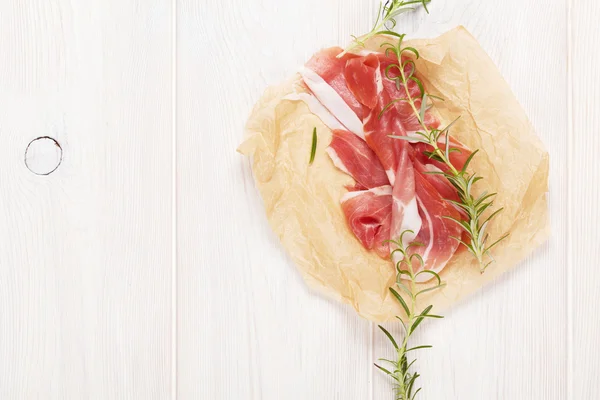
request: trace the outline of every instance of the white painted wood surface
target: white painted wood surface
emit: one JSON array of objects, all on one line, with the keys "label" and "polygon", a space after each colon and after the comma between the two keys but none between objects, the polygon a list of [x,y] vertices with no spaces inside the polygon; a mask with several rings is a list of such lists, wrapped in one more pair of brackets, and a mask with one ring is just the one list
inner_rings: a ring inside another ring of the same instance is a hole
[{"label": "white painted wood surface", "polygon": [[[392,399],[390,382],[372,368],[375,358],[389,354],[389,346],[372,326],[345,309],[308,291],[268,227],[247,161],[231,151],[239,142],[246,117],[266,86],[283,80],[320,47],[346,42],[350,34],[367,31],[376,10],[376,1],[318,1],[289,2],[262,0],[216,3],[189,1],[178,2],[178,169],[179,265],[178,386],[180,398],[325,399]],[[524,2],[516,0],[496,2],[433,0],[430,16],[422,12],[402,19],[401,25],[414,36],[433,36],[463,23],[481,42],[510,84],[552,154],[551,205],[554,233],[551,240],[514,271],[448,313],[445,320],[425,325],[417,340],[434,344],[434,350],[420,352],[418,367],[423,376],[423,399],[568,399],[566,226],[568,117],[567,108],[567,3],[563,0]]]},{"label": "white painted wood surface", "polygon": [[[0,400],[57,399],[169,399],[171,373],[171,118],[171,4],[163,1],[103,0],[78,1],[64,0],[4,0],[0,2],[0,222],[2,233],[0,243]],[[49,176],[33,175],[24,164],[24,153],[29,141],[40,136],[54,137],[64,149],[62,165]]]},{"label": "white painted wood surface", "polygon": [[600,29],[597,20],[600,15],[600,5],[594,0],[575,0],[572,5],[572,22],[571,36],[572,48],[570,54],[572,104],[571,123],[571,146],[569,170],[570,249],[572,254],[569,260],[571,311],[571,319],[569,335],[572,352],[570,360],[571,368],[571,386],[574,399],[596,399],[600,390],[600,318],[597,313],[600,296],[600,250],[596,243],[600,235],[600,214],[597,207],[600,196],[600,166],[596,158],[600,151],[600,76],[594,66],[597,62],[598,55],[590,56],[590,52],[600,48]]},{"label": "white painted wood surface", "polygon": [[[373,361],[390,350],[374,326],[349,310],[309,291],[268,226],[247,160],[235,153],[249,110],[267,86],[285,79],[319,47],[346,43],[350,34],[368,31],[377,8],[376,1],[354,0],[253,0],[216,2],[201,0],[91,0],[0,0],[0,225],[5,229],[0,245],[0,399],[170,399],[174,390],[178,399],[392,399],[390,382],[372,368]],[[551,154],[551,191],[552,239],[517,269],[447,313],[444,320],[425,324],[417,339],[436,346],[417,355],[424,399],[524,399],[530,400],[595,399],[600,391],[600,323],[594,312],[598,301],[598,184],[600,170],[593,157],[600,152],[597,111],[600,104],[600,80],[597,74],[600,4],[592,0],[479,1],[471,0],[433,0],[430,16],[421,12],[404,17],[399,25],[413,37],[435,35],[463,23],[488,51],[519,99]],[[62,164],[49,176],[34,176],[24,165],[24,150],[33,138],[49,135],[59,141],[64,151]],[[173,121],[177,123],[175,161],[172,156]],[[171,279],[177,277],[177,293],[171,292]],[[175,237],[177,256],[173,264],[172,242]],[[173,27],[171,11],[176,10],[177,24]],[[171,202],[175,185],[177,202]]]}]

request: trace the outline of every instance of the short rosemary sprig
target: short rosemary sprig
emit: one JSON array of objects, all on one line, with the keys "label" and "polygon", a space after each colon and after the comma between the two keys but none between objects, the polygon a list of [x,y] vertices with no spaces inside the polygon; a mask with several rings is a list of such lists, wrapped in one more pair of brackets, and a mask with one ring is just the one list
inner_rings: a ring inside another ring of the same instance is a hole
[{"label": "short rosemary sprig", "polygon": [[[421,246],[421,244],[414,242],[405,247],[402,240],[403,235],[412,231],[407,230],[403,232],[397,241],[390,241],[397,248],[392,252],[392,256],[396,253],[400,253],[402,259],[396,263],[397,276],[396,285],[403,295],[393,288],[389,288],[390,292],[402,307],[406,315],[406,319],[397,317],[404,330],[404,335],[400,345],[384,327],[378,325],[396,349],[396,360],[378,359],[393,367],[389,369],[377,364],[374,365],[395,380],[396,400],[413,400],[421,389],[415,389],[415,382],[420,375],[416,372],[410,372],[416,358],[409,362],[407,353],[420,349],[431,348],[431,345],[424,345],[409,347],[409,339],[416,329],[425,318],[442,318],[444,317],[430,313],[434,306],[430,305],[419,312],[415,310],[418,297],[423,294],[441,288],[445,285],[437,273],[430,270],[422,270],[415,273],[413,267],[415,260],[422,268],[424,264],[420,254],[409,252],[412,247]],[[423,274],[429,274],[436,278],[437,284],[418,291],[416,281],[417,277]]]},{"label": "short rosemary sprig", "polygon": [[[481,273],[485,272],[486,268],[495,261],[490,250],[508,236],[508,233],[489,245],[489,235],[486,231],[491,220],[503,210],[500,208],[484,219],[483,213],[492,207],[496,193],[489,193],[485,191],[475,198],[472,192],[473,185],[483,178],[474,173],[467,172],[467,168],[477,151],[473,152],[466,161],[464,167],[460,170],[456,169],[450,160],[450,154],[461,150],[450,147],[449,136],[450,129],[457,119],[441,130],[429,128],[425,123],[425,113],[432,105],[428,101],[437,97],[425,93],[422,82],[414,75],[416,68],[414,61],[408,58],[402,62],[402,54],[411,53],[418,60],[419,54],[415,48],[409,47],[402,47],[404,36],[393,32],[385,33],[398,38],[398,44],[386,43],[382,45],[387,47],[386,56],[393,52],[398,60],[398,64],[393,64],[387,67],[385,71],[386,79],[394,81],[399,90],[403,86],[406,98],[396,99],[391,102],[383,109],[382,114],[395,103],[401,101],[409,104],[423,131],[416,132],[416,136],[389,136],[393,138],[425,143],[432,147],[433,151],[426,153],[429,157],[445,164],[447,171],[443,172],[427,172],[431,174],[440,174],[446,177],[452,185],[456,188],[460,201],[447,200],[463,211],[466,216],[466,220],[459,220],[449,216],[444,217],[458,223],[468,236],[468,240],[464,241],[459,237],[452,237],[467,248],[478,261]],[[413,97],[408,86],[410,81],[416,83],[420,92],[418,98]],[[398,70],[397,75],[392,75],[391,70]],[[406,66],[410,66],[410,72],[405,72]],[[440,141],[444,143],[444,147],[440,149]],[[421,101],[420,107],[417,106],[417,100]]]},{"label": "short rosemary sprig", "polygon": [[317,130],[315,126],[313,129],[312,135],[311,154],[310,152],[309,166],[313,164],[315,157],[316,153],[317,141]]},{"label": "short rosemary sprig", "polygon": [[361,47],[364,47],[367,40],[377,35],[386,33],[394,29],[396,22],[396,18],[403,13],[416,9],[414,6],[422,5],[428,13],[427,5],[432,1],[430,0],[387,0],[385,3],[381,0],[377,15],[377,19],[371,31],[366,34],[359,37],[352,35],[353,41],[337,58],[341,57],[347,53]]}]

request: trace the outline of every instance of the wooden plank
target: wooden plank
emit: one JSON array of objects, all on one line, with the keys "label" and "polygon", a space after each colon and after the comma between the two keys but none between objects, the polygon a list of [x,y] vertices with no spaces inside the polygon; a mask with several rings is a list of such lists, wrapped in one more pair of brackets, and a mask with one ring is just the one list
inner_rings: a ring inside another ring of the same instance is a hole
[{"label": "wooden plank", "polygon": [[243,128],[252,106],[267,86],[285,79],[315,51],[323,46],[337,43],[352,32],[366,29],[371,19],[357,14],[360,1],[328,2],[313,0],[298,2],[263,0],[224,2],[203,2],[180,0],[178,4],[177,114],[178,132],[178,394],[180,400],[195,399],[367,399],[370,391],[370,325],[348,309],[322,298],[308,290],[268,226],[260,197],[255,189],[248,161],[234,151],[242,138]]},{"label": "wooden plank", "polygon": [[[422,331],[415,339],[415,344],[432,344],[435,348],[416,352],[418,369],[423,376],[420,380],[423,386],[422,399],[564,399],[567,395],[567,305],[566,255],[567,221],[566,217],[567,183],[565,150],[567,146],[567,74],[565,57],[567,53],[566,2],[562,0],[523,2],[516,0],[489,2],[437,0],[430,7],[431,14],[405,17],[407,27],[414,37],[435,36],[459,24],[466,26],[490,55],[515,93],[549,151],[551,172],[549,201],[553,232],[551,240],[514,270],[489,287],[484,289],[447,313],[444,320],[430,322],[422,326]],[[375,398],[389,397],[391,384],[378,373],[375,380]],[[377,333],[375,340],[374,358],[390,354],[386,339]]]},{"label": "wooden plank", "polygon": [[[26,2],[8,1],[0,2],[0,134],[3,140],[0,149],[0,225],[2,229],[0,244],[0,399],[166,399],[170,394],[171,250],[171,45],[170,2],[149,0],[142,6],[134,0],[53,1],[35,0]],[[63,148],[63,161],[56,171],[46,177],[32,174],[23,163],[27,143],[38,136],[52,136]]]},{"label": "wooden plank", "polygon": [[[346,42],[348,34],[367,31],[376,7],[359,1],[285,3],[260,1],[196,5],[190,1],[179,1],[178,109],[179,137],[179,286],[179,393],[182,398],[210,397],[281,398],[343,398],[344,392],[354,398],[384,398],[391,394],[389,382],[374,372],[369,361],[386,354],[381,336],[372,331],[373,326],[357,319],[348,311],[308,293],[265,223],[260,201],[253,186],[247,164],[231,152],[240,140],[243,121],[264,87],[286,78],[319,47]],[[421,13],[400,22],[415,36],[434,36],[462,22],[482,42],[515,92],[550,151],[552,174],[550,200],[554,234],[550,241],[513,272],[448,313],[446,320],[426,325],[417,340],[435,344],[435,349],[419,355],[419,367],[426,383],[423,398],[530,398],[561,399],[566,396],[567,350],[566,282],[564,278],[566,227],[566,162],[563,154],[567,144],[567,74],[565,61],[555,54],[567,54],[565,0],[524,4],[515,0],[491,5],[472,1],[439,1],[432,5],[429,17]],[[200,170],[191,169],[200,156]],[[339,351],[353,345],[351,354]],[[374,348],[364,354],[374,337]],[[363,382],[374,383],[370,390]]]},{"label": "wooden plank", "polygon": [[600,38],[597,20],[600,16],[600,3],[590,0],[572,1],[571,23],[572,37],[572,46],[570,54],[570,64],[572,68],[572,143],[569,156],[570,162],[568,170],[571,186],[569,202],[571,256],[569,257],[570,279],[572,286],[572,336],[571,345],[572,351],[570,380],[572,399],[582,399],[595,398],[600,390],[600,382],[597,377],[600,373],[600,319],[596,316],[597,306],[600,301],[599,283],[600,277],[599,263],[600,253],[597,242],[600,232],[600,214],[598,210],[600,171],[596,158],[600,151],[600,142],[599,133],[600,119],[598,112],[600,105],[600,80],[596,67],[598,56],[596,52]]}]

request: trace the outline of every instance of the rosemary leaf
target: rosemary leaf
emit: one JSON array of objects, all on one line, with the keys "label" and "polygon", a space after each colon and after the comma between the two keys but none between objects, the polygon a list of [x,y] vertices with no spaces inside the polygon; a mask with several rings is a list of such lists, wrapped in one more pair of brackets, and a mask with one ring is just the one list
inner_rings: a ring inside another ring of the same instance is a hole
[{"label": "rosemary leaf", "polygon": [[311,153],[310,156],[309,165],[312,165],[314,161],[316,152],[317,144],[317,131],[316,127],[314,127],[312,137]]},{"label": "rosemary leaf", "polygon": [[[395,386],[396,398],[402,400],[412,400],[419,391],[419,388],[413,393],[416,380],[420,375],[410,371],[416,360],[409,361],[406,354],[412,351],[430,348],[432,345],[421,345],[409,347],[409,340],[417,328],[425,318],[442,318],[429,312],[434,308],[431,304],[419,313],[415,312],[417,296],[422,293],[443,288],[445,284],[439,275],[434,271],[424,269],[425,265],[422,257],[417,253],[410,252],[411,247],[420,247],[421,243],[414,242],[405,246],[403,242],[403,236],[413,232],[409,231],[403,231],[398,239],[386,241],[397,247],[391,253],[400,255],[400,260],[397,264],[396,286],[405,295],[401,295],[393,286],[389,289],[393,296],[398,302],[406,314],[406,319],[397,317],[404,330],[404,335],[401,341],[397,341],[385,328],[378,326],[392,343],[397,353],[397,361],[389,360],[381,360],[395,367],[393,372],[376,364],[378,368],[395,380]],[[430,275],[436,278],[435,284],[418,291],[416,278],[421,275]]]},{"label": "rosemary leaf", "polygon": [[[401,99],[410,106],[420,126],[423,130],[417,140],[406,137],[390,135],[390,137],[411,142],[420,142],[428,144],[432,149],[424,152],[427,157],[442,163],[448,168],[443,174],[456,189],[460,202],[450,201],[458,208],[465,213],[467,218],[465,221],[449,218],[460,225],[466,233],[468,240],[456,239],[460,243],[466,246],[469,251],[477,259],[482,273],[494,260],[489,250],[504,239],[506,235],[497,240],[492,246],[486,246],[487,238],[486,230],[488,225],[501,209],[493,212],[487,219],[482,220],[485,212],[492,207],[495,194],[482,194],[476,199],[473,194],[473,186],[484,178],[474,173],[468,173],[467,169],[477,151],[473,152],[467,159],[463,167],[459,170],[450,162],[450,154],[461,150],[450,147],[449,130],[456,124],[460,117],[457,118],[441,130],[429,128],[425,123],[425,116],[430,98],[440,99],[426,93],[422,81],[414,75],[414,67],[409,75],[402,66],[408,65],[402,59],[403,53],[411,53],[413,57],[418,57],[418,51],[411,47],[401,47],[405,35],[395,35],[398,39],[398,44],[393,51],[397,59],[397,64],[392,64],[386,67],[385,78],[395,83],[397,88],[404,87],[405,96]],[[415,82],[419,89],[419,95],[415,98],[408,87],[410,81]],[[399,76],[389,74],[391,70],[398,70]],[[443,139],[443,144],[440,148],[439,139]],[[392,107],[385,107],[384,112],[388,111]],[[399,101],[394,98],[392,102]]]},{"label": "rosemary leaf", "polygon": [[421,345],[423,346],[418,346],[407,349],[406,352],[408,352],[420,349],[432,348],[434,346],[430,345]]},{"label": "rosemary leaf", "polygon": [[410,311],[408,306],[404,300],[397,291],[393,288],[389,288],[390,291],[401,305],[408,316],[409,314],[410,316]]},{"label": "rosemary leaf", "polygon": [[378,326],[384,333],[388,338],[391,342],[397,351],[399,349],[398,345],[393,337],[383,326],[379,325]]},{"label": "rosemary leaf", "polygon": [[403,35],[397,34],[393,30],[397,22],[396,18],[402,14],[409,11],[415,10],[416,6],[423,6],[428,14],[427,4],[432,0],[388,0],[384,3],[380,2],[376,20],[371,30],[367,33],[359,37],[353,36],[353,42],[337,57],[341,57],[351,51],[364,47],[366,41],[375,36],[380,35],[388,35],[396,37],[403,37]]}]

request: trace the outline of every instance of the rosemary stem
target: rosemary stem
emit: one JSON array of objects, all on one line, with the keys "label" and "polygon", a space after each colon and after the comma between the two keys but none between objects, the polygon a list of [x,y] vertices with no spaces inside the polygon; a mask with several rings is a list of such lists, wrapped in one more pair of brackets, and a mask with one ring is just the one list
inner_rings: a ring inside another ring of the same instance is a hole
[{"label": "rosemary stem", "polygon": [[415,319],[415,313],[416,299],[415,295],[416,291],[415,275],[413,269],[411,261],[405,263],[408,267],[410,283],[410,291],[411,293],[410,298],[409,311],[407,318],[406,331],[403,338],[402,344],[397,351],[397,364],[399,367],[396,372],[396,376],[398,383],[398,388],[399,399],[403,400],[408,399],[408,392],[407,381],[408,367],[407,369],[408,362],[406,354],[407,352],[409,338],[412,333],[413,326]]},{"label": "rosemary stem", "polygon": [[[426,126],[425,122],[416,106],[415,100],[409,90],[408,83],[408,79],[405,73],[401,57],[401,51],[399,51],[398,56],[400,76],[405,93],[407,102],[410,106],[415,115],[420,126],[428,138],[428,144],[433,147],[433,152],[447,167],[453,177],[457,179],[460,183],[458,190],[466,211],[470,228],[467,232],[471,242],[471,251],[479,264],[481,273],[484,273],[488,265],[484,261],[484,256],[486,253],[485,244],[479,245],[481,242],[479,232],[480,234],[481,227],[478,222],[478,215],[474,197],[470,192],[467,181],[464,177],[464,172],[456,169],[449,159],[447,154],[439,146],[437,137],[431,134],[430,129]],[[449,135],[446,131],[445,135]],[[426,99],[421,100],[426,102]]]},{"label": "rosemary stem", "polygon": [[[420,113],[417,109],[415,102],[408,88],[408,83],[404,69],[402,66],[401,56],[399,54],[399,61],[400,71],[401,77],[407,98],[408,102],[416,116],[420,126],[424,129],[424,132],[429,132],[429,129],[421,118]],[[430,143],[434,149],[434,153],[436,153],[439,157],[443,159],[445,164],[449,167],[453,174],[453,175],[457,176],[459,172],[446,157],[446,155],[441,150],[438,145],[437,140],[431,140]]]}]

